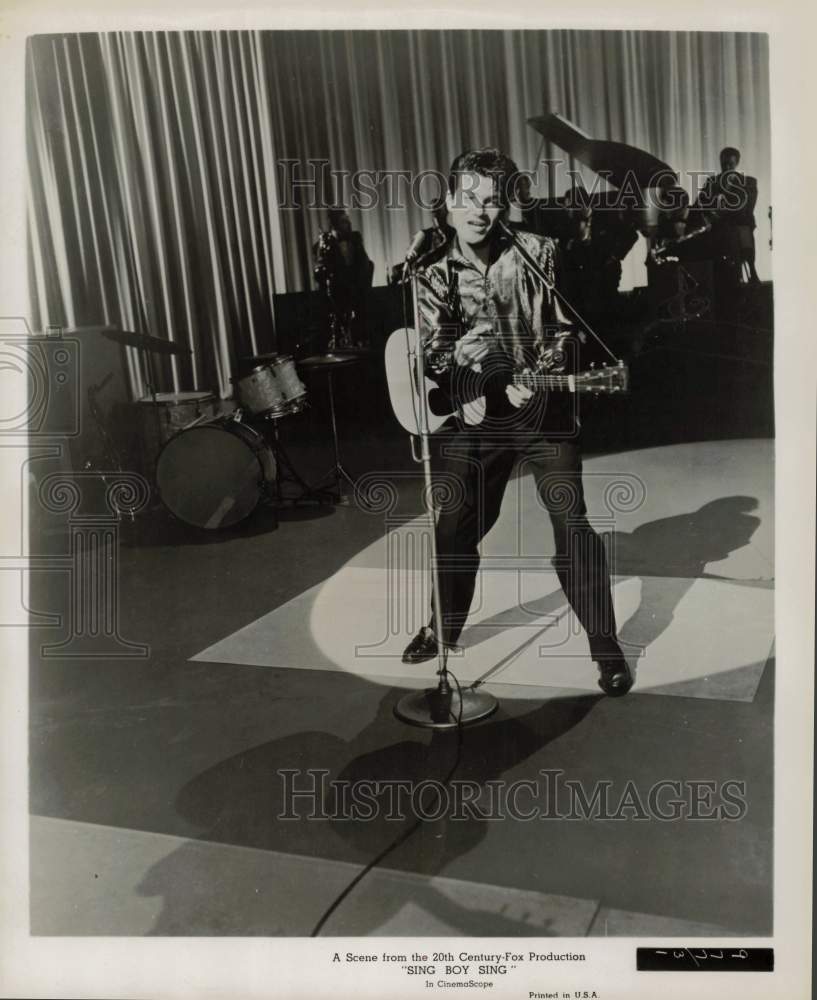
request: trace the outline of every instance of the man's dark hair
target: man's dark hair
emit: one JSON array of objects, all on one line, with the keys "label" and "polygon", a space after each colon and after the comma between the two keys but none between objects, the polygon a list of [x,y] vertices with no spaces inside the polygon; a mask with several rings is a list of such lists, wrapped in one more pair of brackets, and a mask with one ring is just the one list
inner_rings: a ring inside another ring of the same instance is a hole
[{"label": "man's dark hair", "polygon": [[733,147],[726,147],[720,151],[720,158],[721,162],[727,156],[731,157],[735,157],[738,162],[740,159],[740,152],[737,148]]},{"label": "man's dark hair", "polygon": [[503,205],[507,205],[513,198],[519,173],[518,167],[511,158],[497,149],[491,147],[462,152],[452,163],[448,178],[448,191],[453,196],[456,192],[461,175],[474,173],[494,180],[497,193]]},{"label": "man's dark hair", "polygon": [[328,210],[327,215],[330,226],[335,226],[340,221],[343,216],[347,214],[345,208],[334,208]]}]

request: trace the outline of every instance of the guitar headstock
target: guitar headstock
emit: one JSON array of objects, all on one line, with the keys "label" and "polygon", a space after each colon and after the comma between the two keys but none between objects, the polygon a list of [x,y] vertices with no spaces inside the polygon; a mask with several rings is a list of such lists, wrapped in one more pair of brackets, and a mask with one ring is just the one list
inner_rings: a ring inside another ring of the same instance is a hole
[{"label": "guitar headstock", "polygon": [[623,361],[618,361],[616,365],[605,364],[598,366],[591,364],[589,369],[577,374],[575,378],[576,392],[586,392],[594,394],[622,394],[627,392],[629,387],[629,370]]}]

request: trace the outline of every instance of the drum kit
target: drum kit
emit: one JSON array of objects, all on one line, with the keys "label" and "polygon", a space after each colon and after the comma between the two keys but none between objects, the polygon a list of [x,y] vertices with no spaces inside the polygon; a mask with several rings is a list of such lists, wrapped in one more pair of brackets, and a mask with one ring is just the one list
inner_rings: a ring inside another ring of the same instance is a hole
[{"label": "drum kit", "polygon": [[253,356],[251,369],[247,374],[232,379],[240,403],[254,416],[274,420],[299,412],[306,406],[307,388],[298,377],[294,360],[291,356],[273,354]]},{"label": "drum kit", "polygon": [[[153,483],[159,500],[176,518],[194,527],[210,530],[230,527],[246,519],[263,500],[277,508],[291,503],[345,503],[343,485],[355,483],[340,461],[333,381],[334,372],[364,360],[360,353],[314,355],[297,362],[304,371],[327,374],[334,464],[318,486],[310,486],[297,472],[280,439],[279,422],[307,408],[308,388],[300,379],[294,357],[270,352],[243,359],[240,374],[232,379],[236,406],[218,399],[214,393],[197,391],[158,393],[150,389],[149,395],[136,403],[146,468],[153,467]],[[155,337],[128,333],[128,343],[153,353]],[[298,487],[298,494],[285,497],[281,488],[285,478]],[[173,345],[169,351],[162,341],[161,353],[190,353]],[[148,386],[152,386],[152,374],[149,366]]]}]

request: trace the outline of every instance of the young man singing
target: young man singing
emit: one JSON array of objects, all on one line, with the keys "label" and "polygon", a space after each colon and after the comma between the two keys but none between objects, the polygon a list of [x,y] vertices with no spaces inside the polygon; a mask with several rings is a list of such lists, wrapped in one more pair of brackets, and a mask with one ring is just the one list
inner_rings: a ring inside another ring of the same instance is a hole
[{"label": "young man singing", "polygon": [[[569,603],[587,633],[592,657],[599,667],[599,685],[607,695],[622,696],[633,686],[633,675],[617,641],[609,574],[603,543],[587,520],[581,477],[581,458],[573,396],[539,393],[511,383],[513,374],[525,369],[567,374],[576,368],[578,338],[562,317],[551,289],[555,276],[555,247],[552,239],[522,232],[513,235],[503,226],[518,171],[511,159],[494,148],[463,152],[453,163],[448,180],[447,208],[454,238],[435,254],[419,276],[420,329],[430,369],[454,395],[476,372],[485,401],[484,420],[475,426],[460,423],[446,447],[445,475],[457,484],[455,501],[441,508],[436,529],[442,624],[431,619],[406,648],[402,660],[413,665],[436,656],[438,636],[448,646],[455,646],[469,612],[479,565],[479,543],[497,519],[506,485],[517,459],[535,474],[539,495],[551,518],[556,544],[554,566]],[[531,255],[548,278],[547,285],[526,265],[514,239]]]}]

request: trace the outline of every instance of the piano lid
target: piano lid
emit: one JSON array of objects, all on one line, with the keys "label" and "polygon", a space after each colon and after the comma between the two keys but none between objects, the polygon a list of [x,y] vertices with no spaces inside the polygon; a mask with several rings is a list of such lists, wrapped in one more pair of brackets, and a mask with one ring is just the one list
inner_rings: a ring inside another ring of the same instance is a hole
[{"label": "piano lid", "polygon": [[544,139],[556,145],[577,161],[605,178],[618,188],[637,186],[641,188],[664,187],[677,184],[679,178],[669,165],[644,150],[619,142],[594,139],[559,113],[552,112],[543,116],[528,118],[526,123],[542,135]]}]

